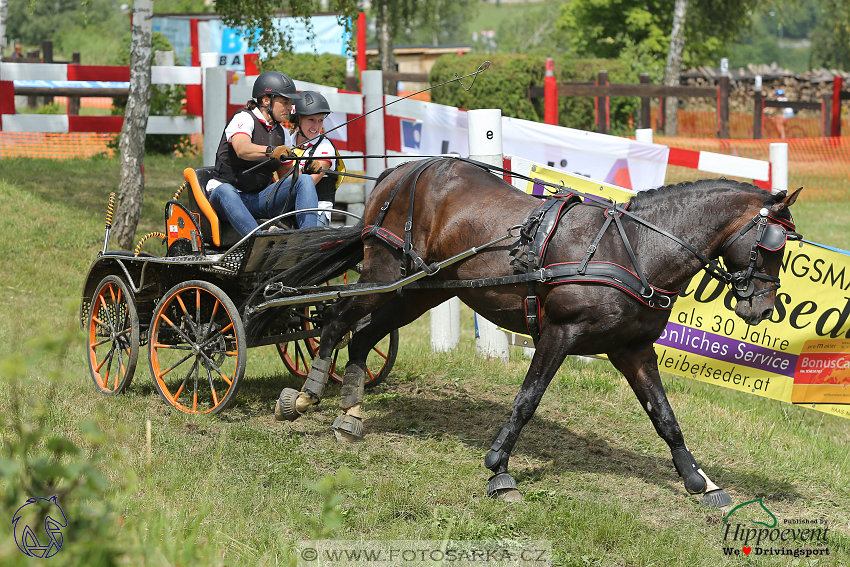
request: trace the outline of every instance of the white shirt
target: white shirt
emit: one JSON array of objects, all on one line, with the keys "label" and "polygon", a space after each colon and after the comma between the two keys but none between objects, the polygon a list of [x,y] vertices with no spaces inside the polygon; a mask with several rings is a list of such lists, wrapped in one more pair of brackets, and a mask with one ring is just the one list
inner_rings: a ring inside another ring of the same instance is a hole
[{"label": "white shirt", "polygon": [[[330,161],[331,165],[328,169],[335,169],[335,148],[328,138],[324,137],[317,147],[312,157],[317,160]],[[305,143],[301,145],[305,150],[305,155],[310,155],[312,148],[318,139],[311,142]],[[291,144],[295,144],[295,139],[293,139]],[[303,166],[304,160],[299,163]]]}]

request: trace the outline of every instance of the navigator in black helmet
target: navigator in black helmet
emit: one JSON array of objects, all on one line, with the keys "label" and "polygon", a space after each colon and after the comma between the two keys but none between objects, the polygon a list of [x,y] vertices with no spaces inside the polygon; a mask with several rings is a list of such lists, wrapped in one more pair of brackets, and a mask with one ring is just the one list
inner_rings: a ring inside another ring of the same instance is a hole
[{"label": "navigator in black helmet", "polygon": [[252,97],[259,102],[260,98],[267,95],[274,96],[281,96],[286,97],[294,101],[300,99],[301,95],[296,92],[296,88],[292,79],[287,75],[278,71],[268,71],[259,75],[255,81],[252,92]]},{"label": "navigator in black helmet", "polygon": [[319,114],[330,114],[331,110],[325,97],[319,93],[314,91],[302,91],[300,99],[295,101],[295,113],[300,116],[307,116]]}]

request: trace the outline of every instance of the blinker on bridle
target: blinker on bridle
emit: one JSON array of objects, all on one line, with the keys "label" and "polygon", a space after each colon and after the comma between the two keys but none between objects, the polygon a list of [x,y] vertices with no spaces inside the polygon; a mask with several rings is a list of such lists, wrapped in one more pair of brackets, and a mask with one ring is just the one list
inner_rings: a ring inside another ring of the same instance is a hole
[{"label": "blinker on bridle", "polygon": [[[723,246],[720,252],[721,256],[734,242],[754,228],[756,229],[756,238],[749,252],[749,262],[746,270],[730,273],[715,263],[712,267],[716,271],[716,275],[709,270],[710,274],[731,285],[734,294],[740,300],[758,296],[778,289],[780,279],[776,277],[756,272],[756,267],[759,247],[772,251],[778,251],[784,248],[787,239],[799,240],[803,237],[795,231],[795,225],[791,219],[782,219],[771,216],[768,209],[763,207],[751,220],[728,241]],[[773,284],[755,293],[754,279],[759,279]]]}]

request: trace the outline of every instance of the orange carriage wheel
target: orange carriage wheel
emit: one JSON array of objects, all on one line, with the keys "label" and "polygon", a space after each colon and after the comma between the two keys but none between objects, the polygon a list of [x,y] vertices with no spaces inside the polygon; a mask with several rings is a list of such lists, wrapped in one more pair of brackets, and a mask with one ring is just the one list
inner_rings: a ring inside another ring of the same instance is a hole
[{"label": "orange carriage wheel", "polygon": [[164,295],[153,314],[149,334],[150,367],[155,387],[166,403],[185,413],[218,413],[229,407],[237,392],[246,367],[247,347],[243,324],[236,307],[227,295],[218,287],[206,281],[194,280],[178,284]]},{"label": "orange carriage wheel", "polygon": [[87,323],[88,341],[88,363],[91,376],[100,393],[111,395],[122,393],[132,381],[138,357],[140,326],[134,296],[126,283],[119,277],[111,275],[104,278],[97,287],[92,299]]}]

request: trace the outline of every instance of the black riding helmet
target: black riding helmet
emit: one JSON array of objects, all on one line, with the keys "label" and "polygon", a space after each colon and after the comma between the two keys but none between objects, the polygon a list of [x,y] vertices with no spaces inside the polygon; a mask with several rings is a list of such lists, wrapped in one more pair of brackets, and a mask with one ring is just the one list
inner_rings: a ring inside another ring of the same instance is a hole
[{"label": "black riding helmet", "polygon": [[314,91],[302,91],[301,98],[295,101],[295,113],[299,116],[307,116],[319,114],[330,114],[331,110],[325,97],[319,93]]},{"label": "black riding helmet", "polygon": [[295,101],[300,100],[302,95],[297,92],[293,80],[285,74],[277,71],[268,71],[259,75],[255,81],[252,92],[252,98],[259,102],[262,97],[268,95],[285,97]]}]

